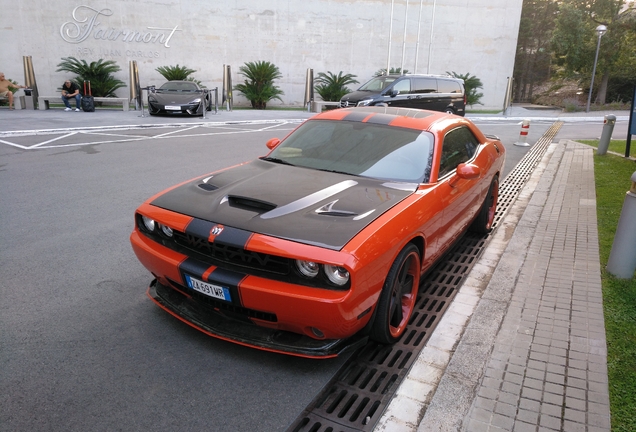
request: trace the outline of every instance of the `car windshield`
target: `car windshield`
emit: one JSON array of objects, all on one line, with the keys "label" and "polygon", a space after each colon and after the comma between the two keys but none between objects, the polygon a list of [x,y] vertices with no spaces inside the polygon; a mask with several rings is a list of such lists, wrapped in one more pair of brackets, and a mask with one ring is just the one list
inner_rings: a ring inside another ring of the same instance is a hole
[{"label": "car windshield", "polygon": [[418,130],[359,122],[320,120],[310,120],[303,124],[268,155],[265,160],[314,169],[388,180],[397,182],[420,183],[429,181],[433,151],[433,136],[429,132]]},{"label": "car windshield", "polygon": [[383,90],[393,83],[396,79],[395,77],[387,76],[377,77],[372,79],[366,83],[361,86],[358,90],[361,91],[374,91],[378,92]]},{"label": "car windshield", "polygon": [[187,92],[194,92],[199,90],[197,85],[195,83],[187,82],[166,82],[157,90],[164,91]]}]

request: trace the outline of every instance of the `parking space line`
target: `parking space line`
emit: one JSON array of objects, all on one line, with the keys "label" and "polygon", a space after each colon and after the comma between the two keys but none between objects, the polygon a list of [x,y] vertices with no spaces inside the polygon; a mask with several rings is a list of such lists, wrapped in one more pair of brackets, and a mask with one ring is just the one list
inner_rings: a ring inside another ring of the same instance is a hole
[{"label": "parking space line", "polygon": [[46,144],[48,144],[52,142],[57,141],[61,139],[69,137],[77,134],[77,132],[72,132],[43,142],[41,143],[30,146],[29,148],[36,148]]}]

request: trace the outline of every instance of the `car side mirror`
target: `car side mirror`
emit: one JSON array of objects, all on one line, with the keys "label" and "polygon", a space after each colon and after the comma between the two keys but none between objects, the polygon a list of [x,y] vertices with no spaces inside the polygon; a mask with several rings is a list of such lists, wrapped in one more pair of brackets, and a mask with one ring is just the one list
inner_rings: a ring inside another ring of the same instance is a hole
[{"label": "car side mirror", "polygon": [[463,179],[469,180],[479,178],[481,171],[479,167],[473,164],[461,163],[456,167],[456,172],[457,176]]},{"label": "car side mirror", "polygon": [[389,97],[394,97],[398,95],[399,93],[399,91],[395,89],[394,89],[392,90],[391,90],[389,95],[391,96]]},{"label": "car side mirror", "polygon": [[266,145],[268,149],[272,150],[277,146],[280,144],[281,140],[277,138],[272,138],[266,142]]}]

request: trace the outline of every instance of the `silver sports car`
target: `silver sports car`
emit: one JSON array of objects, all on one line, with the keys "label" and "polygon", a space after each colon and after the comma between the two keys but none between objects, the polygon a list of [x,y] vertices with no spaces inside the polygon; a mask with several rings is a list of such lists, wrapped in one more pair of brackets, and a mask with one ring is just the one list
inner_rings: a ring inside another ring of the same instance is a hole
[{"label": "silver sports car", "polygon": [[160,87],[149,91],[148,96],[148,110],[150,115],[165,114],[177,114],[202,115],[204,105],[208,111],[211,109],[211,101],[210,94],[199,86],[197,83],[190,81],[168,81]]}]

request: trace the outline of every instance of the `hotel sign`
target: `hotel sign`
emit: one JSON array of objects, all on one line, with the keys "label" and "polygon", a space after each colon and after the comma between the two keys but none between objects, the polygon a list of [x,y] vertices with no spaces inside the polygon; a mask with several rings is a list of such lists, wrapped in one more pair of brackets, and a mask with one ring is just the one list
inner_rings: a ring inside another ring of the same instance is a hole
[{"label": "hotel sign", "polygon": [[175,32],[181,31],[176,24],[174,27],[147,27],[143,30],[123,29],[101,26],[100,17],[108,17],[113,15],[113,11],[106,8],[98,10],[85,5],[81,5],[72,10],[72,20],[62,24],[60,28],[60,34],[63,40],[72,44],[78,44],[87,40],[121,41],[131,43],[156,44],[162,45],[167,48],[170,48],[170,42]]}]

